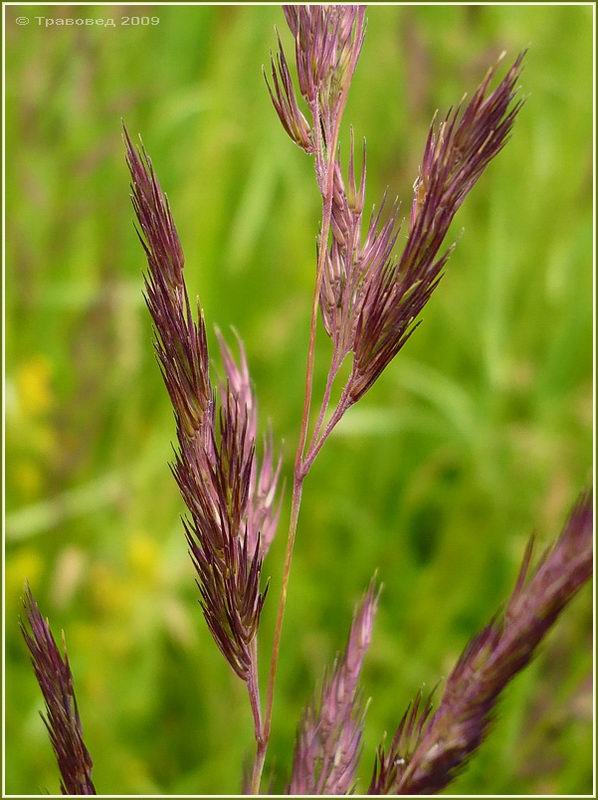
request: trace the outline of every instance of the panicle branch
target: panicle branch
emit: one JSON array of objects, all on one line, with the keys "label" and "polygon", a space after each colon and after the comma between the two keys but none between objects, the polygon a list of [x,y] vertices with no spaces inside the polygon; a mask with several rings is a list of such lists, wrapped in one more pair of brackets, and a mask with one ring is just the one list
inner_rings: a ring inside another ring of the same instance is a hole
[{"label": "panicle branch", "polygon": [[250,380],[245,352],[240,339],[238,364],[219,332],[217,334],[227,379],[215,390],[210,380],[206,328],[200,307],[194,320],[185,284],[183,251],[168,204],[145,152],[134,147],[125,129],[127,158],[132,180],[132,198],[149,267],[145,282],[147,304],[155,326],[157,355],[177,420],[178,449],[172,469],[191,518],[183,521],[191,557],[195,567],[203,612],[214,639],[235,672],[246,682],[255,666],[252,650],[266,593],[259,590],[262,562],[275,531],[278,515],[276,499],[280,462],[275,467],[271,437],[266,440],[261,467],[256,458],[257,409]]},{"label": "panicle branch", "polygon": [[522,101],[512,104],[524,56],[522,52],[496,88],[487,97],[488,87],[498,67],[491,68],[467,105],[450,111],[438,128],[433,122],[427,141],[418,178],[415,182],[409,233],[403,252],[398,260],[392,257],[366,272],[366,285],[361,296],[352,347],[354,357],[352,374],[349,380],[350,403],[356,402],[371,386],[413,333],[416,319],[437,286],[452,247],[442,255],[438,253],[457,210],[486,167],[506,143]]},{"label": "panicle branch", "polygon": [[29,650],[34,671],[45,701],[46,713],[42,718],[48,731],[61,776],[61,792],[65,795],[95,795],[96,791],[92,779],[93,762],[84,742],[81,722],[76,701],[72,675],[63,636],[64,657],[60,652],[47,620],[43,618],[29,587],[27,585],[23,600],[26,622],[20,621],[21,632]]},{"label": "panicle branch", "polygon": [[591,493],[587,492],[579,498],[558,540],[541,558],[535,569],[531,569],[533,539],[528,545],[517,582],[504,612],[498,615],[469,643],[449,676],[437,710],[432,717],[429,702],[420,714],[417,700],[406,724],[404,717],[387,754],[380,747],[370,789],[370,794],[433,794],[444,788],[466,764],[487,735],[501,693],[516,674],[527,665],[536,653],[537,647],[567,604],[592,574],[593,548],[592,536],[593,522]]},{"label": "panicle branch", "polygon": [[[496,88],[489,90],[498,65],[490,68],[469,102],[452,109],[440,124],[432,123],[414,190],[407,241],[400,256],[393,254],[400,230],[399,203],[393,203],[388,214],[383,215],[386,197],[374,211],[364,232],[363,216],[366,182],[366,158],[364,142],[361,171],[357,179],[354,137],[351,129],[347,180],[346,185],[337,150],[339,129],[346,98],[364,38],[365,19],[363,6],[295,6],[285,6],[285,16],[295,42],[295,59],[299,89],[296,94],[280,38],[276,57],[272,56],[270,95],[287,134],[305,151],[315,156],[317,180],[323,200],[323,220],[319,244],[317,289],[323,325],[334,346],[320,414],[306,462],[310,465],[328,434],[347,409],[367,391],[415,331],[418,316],[438,284],[452,248],[438,254],[457,210],[484,170],[505,144],[523,101],[514,102],[525,53],[520,54]],[[351,353],[353,357],[352,372],[328,427],[323,424],[334,380],[343,361]],[[300,109],[304,100],[311,124]]]},{"label": "panicle branch", "polygon": [[358,684],[364,657],[370,644],[377,603],[378,595],[373,580],[354,617],[343,656],[336,661],[329,675],[325,676],[319,702],[308,706],[304,713],[297,736],[289,794],[341,795],[349,793],[353,787],[360,751],[365,705],[359,692]]}]

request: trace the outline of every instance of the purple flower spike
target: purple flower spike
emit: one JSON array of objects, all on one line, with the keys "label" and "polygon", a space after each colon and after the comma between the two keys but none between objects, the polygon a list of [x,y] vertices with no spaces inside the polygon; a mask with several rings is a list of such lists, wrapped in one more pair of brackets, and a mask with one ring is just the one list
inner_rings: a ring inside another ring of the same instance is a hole
[{"label": "purple flower spike", "polygon": [[[322,198],[322,220],[317,247],[316,291],[324,329],[332,340],[333,350],[317,420],[310,440],[305,423],[298,473],[305,476],[324,444],[347,410],[367,392],[419,325],[418,317],[438,284],[452,249],[439,253],[455,213],[488,164],[505,145],[523,101],[514,102],[525,53],[520,55],[493,91],[490,87],[498,66],[490,68],[469,103],[450,111],[440,126],[432,123],[415,185],[407,239],[401,255],[394,253],[401,226],[397,201],[384,213],[386,194],[365,228],[363,218],[366,184],[365,141],[360,170],[357,166],[354,137],[351,129],[347,176],[339,163],[341,126],[350,86],[365,35],[365,6],[333,5],[285,5],[284,13],[295,44],[295,62],[299,92],[295,94],[288,63],[279,38],[277,59],[272,58],[272,101],[288,135],[314,158],[317,184]],[[341,366],[350,354],[352,358],[351,372],[334,409],[328,414]],[[317,321],[313,308],[307,364],[309,376],[313,371]],[[300,110],[301,96],[305,102],[306,118]],[[311,408],[311,396],[305,408]]]},{"label": "purple flower spike", "polygon": [[556,543],[541,558],[535,569],[531,570],[533,539],[528,545],[517,582],[503,614],[499,615],[469,643],[449,677],[437,710],[431,718],[429,703],[420,713],[416,702],[410,723],[402,722],[387,754],[380,748],[370,790],[370,794],[433,794],[441,790],[457,775],[480,745],[488,732],[500,694],[514,676],[532,660],[539,644],[570,600],[591,576],[593,557],[593,522],[591,493],[587,492],[580,497]]},{"label": "purple flower spike", "polygon": [[47,620],[43,618],[29,587],[26,587],[23,604],[29,628],[21,619],[20,627],[31,656],[34,671],[45,701],[46,713],[42,718],[48,731],[61,776],[61,792],[65,795],[96,795],[92,778],[92,760],[83,740],[82,728],[75,695],[72,676],[63,635],[63,658],[53,636]]},{"label": "purple flower spike", "polygon": [[209,378],[209,362],[205,324],[200,310],[194,322],[183,276],[184,258],[182,248],[167,200],[161,189],[150,160],[145,152],[134,147],[125,128],[126,159],[131,175],[132,203],[140,226],[139,237],[146,253],[149,269],[145,282],[147,304],[156,328],[156,351],[163,376],[175,413],[180,438],[192,438],[208,428],[203,422],[213,414],[213,394]]},{"label": "purple flower spike", "polygon": [[358,684],[364,657],[370,644],[377,603],[378,593],[372,583],[354,617],[344,654],[341,659],[336,661],[330,674],[325,677],[319,701],[306,708],[297,737],[289,794],[341,795],[350,793],[354,784],[357,765],[360,753],[365,706],[359,693]]},{"label": "purple flower spike", "polygon": [[226,377],[217,394],[210,380],[206,330],[200,307],[194,321],[185,284],[183,252],[169,207],[147,154],[134,148],[125,130],[127,158],[132,180],[132,198],[149,267],[145,282],[148,307],[155,326],[157,355],[176,418],[179,447],[172,470],[192,519],[184,522],[189,551],[196,570],[202,610],[214,639],[235,672],[247,682],[255,665],[252,650],[266,593],[260,590],[262,560],[275,532],[278,514],[275,504],[279,466],[274,468],[271,438],[265,448],[261,469],[256,462],[257,411],[243,345],[238,338],[240,355],[238,364],[219,332],[218,336]]},{"label": "purple flower spike", "polygon": [[[432,123],[418,177],[415,183],[408,239],[400,259],[387,258],[385,262],[367,271],[367,278],[353,339],[354,364],[347,391],[349,403],[354,403],[367,391],[406,342],[417,326],[416,319],[437,286],[451,249],[439,257],[438,253],[457,210],[486,167],[504,146],[523,101],[512,104],[524,56],[523,52],[493,92],[486,96],[490,82],[496,71],[496,66],[490,69],[469,103],[463,110],[459,107],[449,113],[438,127]],[[386,255],[387,249],[382,247],[381,252]]]}]

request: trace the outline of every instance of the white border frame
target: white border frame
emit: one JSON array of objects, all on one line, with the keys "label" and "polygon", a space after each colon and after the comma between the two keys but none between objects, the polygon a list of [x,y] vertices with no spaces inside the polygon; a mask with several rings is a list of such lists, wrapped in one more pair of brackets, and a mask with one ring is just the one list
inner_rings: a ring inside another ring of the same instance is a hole
[{"label": "white border frame", "polygon": [[[5,731],[5,712],[6,704],[5,681],[5,558],[6,549],[5,528],[5,482],[6,456],[5,446],[6,418],[5,382],[6,356],[6,312],[5,299],[6,273],[6,228],[5,185],[6,143],[5,135],[6,101],[5,94],[6,62],[6,7],[59,7],[70,6],[83,7],[87,6],[113,8],[137,6],[147,7],[176,6],[280,6],[281,2],[153,2],[149,3],[139,2],[116,3],[98,2],[69,2],[25,3],[7,2],[3,4],[2,25],[2,89],[3,93],[2,114],[2,286],[2,511],[2,758],[2,797],[11,798],[45,797],[62,799],[63,795],[30,795],[6,794]],[[596,33],[596,4],[592,2],[474,2],[467,0],[461,2],[374,2],[374,6],[570,6],[592,7],[593,59],[593,121],[592,132],[594,157],[592,179],[594,201],[593,214],[594,225],[592,246],[593,292],[593,321],[594,365],[592,394],[593,398],[593,460],[592,475],[594,488],[596,483],[596,265]],[[593,636],[593,708],[596,712],[596,563],[595,542],[596,497],[594,491],[593,502],[594,526]],[[596,716],[594,712],[593,727],[593,785],[592,794],[576,795],[526,795],[526,797],[559,798],[563,797],[580,798],[596,798]],[[97,794],[102,798],[138,797],[157,798],[167,797],[194,798],[217,797],[245,797],[245,795],[209,795],[205,794],[181,795],[129,795]],[[465,795],[472,798],[514,798],[520,795],[488,794]],[[460,798],[464,795],[442,794],[447,798]],[[369,796],[353,794],[356,799]],[[268,795],[272,797],[287,797],[287,795]],[[316,5],[322,3],[306,3],[306,5]],[[307,795],[295,795],[299,797],[310,797]]]}]

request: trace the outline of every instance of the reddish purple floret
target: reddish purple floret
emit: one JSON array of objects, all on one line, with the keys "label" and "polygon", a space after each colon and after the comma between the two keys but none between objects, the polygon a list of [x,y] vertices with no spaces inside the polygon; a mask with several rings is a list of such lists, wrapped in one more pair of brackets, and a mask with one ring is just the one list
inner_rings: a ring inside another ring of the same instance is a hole
[{"label": "reddish purple floret", "polygon": [[361,747],[361,742],[365,709],[359,690],[359,679],[365,655],[370,644],[377,605],[378,594],[372,582],[354,617],[343,657],[336,661],[330,673],[324,679],[319,701],[307,707],[300,725],[296,742],[289,794],[341,795],[349,793],[353,789]]},{"label": "reddish purple floret", "polygon": [[20,627],[31,656],[33,668],[45,701],[46,713],[41,715],[49,734],[61,777],[61,792],[65,795],[96,795],[92,777],[93,762],[84,742],[81,721],[79,715],[71,670],[63,637],[64,657],[60,652],[47,621],[42,615],[28,586],[23,599],[26,622],[21,620]]}]

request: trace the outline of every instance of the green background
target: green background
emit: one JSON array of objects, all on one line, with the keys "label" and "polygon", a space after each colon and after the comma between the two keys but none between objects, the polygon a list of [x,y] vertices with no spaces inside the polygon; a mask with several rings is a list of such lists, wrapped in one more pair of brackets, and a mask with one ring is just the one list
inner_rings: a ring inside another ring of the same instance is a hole
[{"label": "green background", "polygon": [[[183,508],[167,466],[175,425],[152,353],[151,329],[141,295],[142,253],[133,230],[119,120],[142,135],[170,199],[184,246],[191,294],[199,293],[209,325],[236,326],[245,341],[262,416],[284,443],[287,486],[298,431],[319,205],[311,163],[283,134],[259,72],[284,21],[279,7],[145,7],[156,27],[43,27],[34,16],[112,18],[145,13],[140,7],[7,7],[7,250],[6,789],[10,792],[58,791],[57,773],[38,711],[42,704],[17,627],[20,593],[27,578],[54,628],[66,633],[97,788],[106,793],[226,793],[238,791],[242,764],[252,750],[250,715],[243,690],[212,643],[201,615],[179,519]],[[392,731],[413,693],[445,676],[470,636],[484,624],[510,591],[527,538],[533,530],[544,545],[556,535],[577,492],[591,480],[592,369],[591,144],[592,10],[588,7],[370,7],[368,32],[345,118],[368,140],[368,203],[377,203],[387,184],[407,207],[430,118],[471,91],[498,53],[530,47],[521,87],[529,97],[510,142],[465,203],[452,232],[459,242],[441,287],[424,312],[424,323],[372,391],[346,416],[307,480],[292,577],[267,774],[279,792],[287,779],[297,718],[324,668],[344,641],[353,606],[376,567],[385,589],[362,685],[371,702],[366,723],[361,786],[368,779],[376,746],[385,730]],[[585,588],[551,633],[537,661],[507,690],[493,734],[452,790],[459,793],[586,793],[591,791],[591,590]],[[288,513],[288,490],[280,530],[264,570],[273,580],[261,628],[262,671],[265,677]],[[324,336],[319,341],[316,388],[321,391],[329,350]],[[30,16],[29,26],[16,26],[16,16]]]}]

